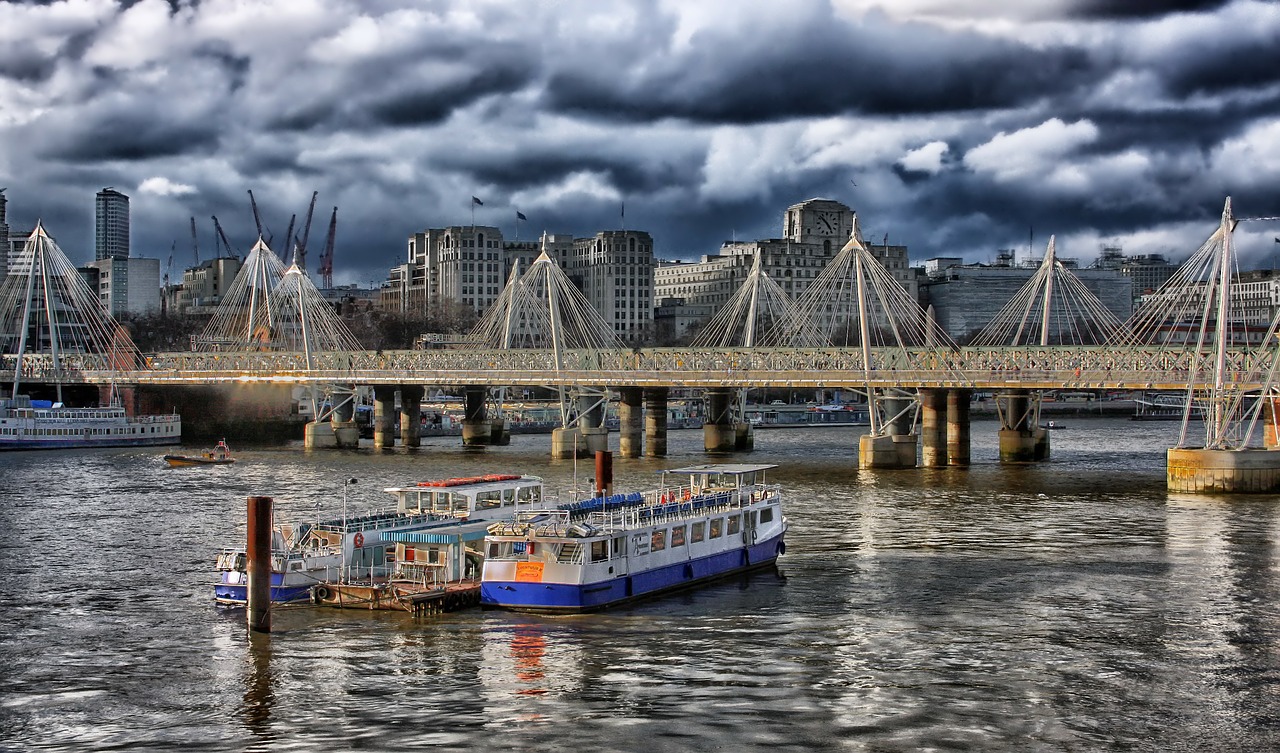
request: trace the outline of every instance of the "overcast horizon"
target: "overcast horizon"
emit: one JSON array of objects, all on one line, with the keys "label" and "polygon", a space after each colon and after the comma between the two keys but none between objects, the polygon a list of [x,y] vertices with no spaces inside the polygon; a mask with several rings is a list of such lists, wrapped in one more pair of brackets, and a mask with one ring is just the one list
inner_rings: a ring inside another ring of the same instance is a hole
[{"label": "overcast horizon", "polygon": [[[131,197],[132,255],[174,260],[175,272],[193,263],[189,218],[196,217],[201,259],[214,255],[213,214],[239,254],[257,237],[247,191],[253,190],[269,233],[281,238],[292,214],[300,227],[313,191],[318,191],[306,265],[314,278],[332,207],[338,207],[335,283],[379,283],[404,257],[408,235],[434,226],[478,224],[499,226],[506,238],[535,239],[544,231],[582,236],[622,227],[650,232],[659,258],[688,260],[716,252],[724,241],[779,238],[785,207],[818,196],[854,207],[869,241],[908,245],[912,265],[940,255],[990,263],[1001,248],[1039,257],[1052,233],[1060,256],[1090,263],[1104,244],[1183,261],[1214,231],[1228,194],[1239,218],[1280,216],[1280,3],[1254,1],[1145,3],[1138,0],[959,0],[625,1],[520,3],[494,1],[310,0],[276,4],[226,0],[67,1],[0,4],[0,176],[13,232],[29,231],[38,218],[77,265],[93,256],[94,194],[109,185]],[[1235,234],[1243,268],[1274,266],[1280,221],[1241,222]]]}]

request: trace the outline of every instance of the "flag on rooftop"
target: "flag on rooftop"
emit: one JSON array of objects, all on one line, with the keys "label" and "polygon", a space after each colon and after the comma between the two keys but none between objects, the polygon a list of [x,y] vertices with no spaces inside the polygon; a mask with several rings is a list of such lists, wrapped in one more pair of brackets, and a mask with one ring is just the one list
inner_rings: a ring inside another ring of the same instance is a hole
[{"label": "flag on rooftop", "polygon": [[516,216],[517,220],[522,220],[527,221],[527,217],[524,214],[517,210],[516,212]]},{"label": "flag on rooftop", "polygon": [[472,196],[472,204],[474,205],[478,205],[483,206],[483,202],[478,198],[474,196]]}]

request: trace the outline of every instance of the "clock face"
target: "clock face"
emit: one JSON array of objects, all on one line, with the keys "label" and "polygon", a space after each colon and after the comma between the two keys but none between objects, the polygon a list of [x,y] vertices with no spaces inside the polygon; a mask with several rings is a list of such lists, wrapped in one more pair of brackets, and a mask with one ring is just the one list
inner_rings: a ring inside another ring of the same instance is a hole
[{"label": "clock face", "polygon": [[816,216],[817,225],[819,232],[826,234],[833,234],[836,232],[837,222],[835,215],[828,213],[821,213]]}]

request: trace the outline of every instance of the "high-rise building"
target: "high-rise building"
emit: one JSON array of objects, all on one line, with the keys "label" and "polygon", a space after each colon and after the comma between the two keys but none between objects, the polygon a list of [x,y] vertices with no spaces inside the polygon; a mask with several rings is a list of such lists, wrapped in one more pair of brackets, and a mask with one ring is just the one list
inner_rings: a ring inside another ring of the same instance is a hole
[{"label": "high-rise building", "polygon": [[95,205],[95,260],[114,259],[124,259],[130,257],[130,230],[129,197],[108,186],[97,193]]},{"label": "high-rise building", "polygon": [[7,223],[7,198],[4,193],[5,188],[0,188],[0,279],[3,279],[8,273],[8,260],[10,253],[9,227]]}]

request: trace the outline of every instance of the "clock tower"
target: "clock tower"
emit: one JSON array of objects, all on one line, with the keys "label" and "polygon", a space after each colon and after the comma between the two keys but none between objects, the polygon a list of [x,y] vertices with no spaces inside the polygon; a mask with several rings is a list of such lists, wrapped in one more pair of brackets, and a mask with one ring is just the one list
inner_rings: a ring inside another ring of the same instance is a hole
[{"label": "clock tower", "polygon": [[784,217],[784,238],[794,243],[832,246],[838,251],[845,243],[852,232],[854,212],[847,206],[837,201],[819,198],[815,198],[791,206],[786,211]]}]

